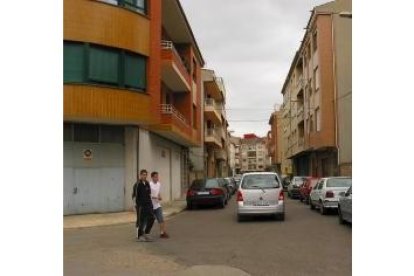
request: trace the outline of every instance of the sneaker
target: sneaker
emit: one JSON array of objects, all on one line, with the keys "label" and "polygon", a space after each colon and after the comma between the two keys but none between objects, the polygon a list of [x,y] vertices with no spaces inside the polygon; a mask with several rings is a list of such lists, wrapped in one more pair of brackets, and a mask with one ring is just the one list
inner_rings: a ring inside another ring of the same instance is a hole
[{"label": "sneaker", "polygon": [[145,237],[146,236],[141,235],[137,240],[139,242],[146,242],[147,241]]},{"label": "sneaker", "polygon": [[144,237],[145,241],[148,242],[153,242],[153,239],[147,234],[145,234]]},{"label": "sneaker", "polygon": [[169,238],[169,235],[165,232],[161,234],[160,233],[160,238]]}]

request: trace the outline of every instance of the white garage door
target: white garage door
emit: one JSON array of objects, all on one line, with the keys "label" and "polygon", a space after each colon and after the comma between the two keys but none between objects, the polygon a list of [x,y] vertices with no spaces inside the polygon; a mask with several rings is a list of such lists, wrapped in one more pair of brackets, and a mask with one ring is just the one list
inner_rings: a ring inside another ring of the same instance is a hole
[{"label": "white garage door", "polygon": [[113,127],[107,126],[70,124],[65,126],[65,131],[70,133],[65,133],[64,152],[64,214],[100,213],[122,211],[124,207],[124,188],[125,184],[124,177],[124,162],[123,127]]}]

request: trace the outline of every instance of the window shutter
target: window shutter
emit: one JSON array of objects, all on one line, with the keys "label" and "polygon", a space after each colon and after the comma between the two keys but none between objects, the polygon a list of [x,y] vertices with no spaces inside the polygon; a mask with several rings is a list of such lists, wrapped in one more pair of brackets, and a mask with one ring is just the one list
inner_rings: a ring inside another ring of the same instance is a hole
[{"label": "window shutter", "polygon": [[146,62],[145,58],[134,55],[127,53],[126,52],[125,57],[125,77],[124,81],[126,87],[131,87],[140,89],[145,90],[146,86]]},{"label": "window shutter", "polygon": [[95,47],[91,47],[89,57],[89,68],[88,77],[89,79],[97,82],[117,84],[118,82],[118,73],[119,53],[108,49],[99,48]]},{"label": "window shutter", "polygon": [[84,51],[83,44],[65,42],[64,45],[64,82],[68,83],[71,82],[83,82],[84,70]]}]

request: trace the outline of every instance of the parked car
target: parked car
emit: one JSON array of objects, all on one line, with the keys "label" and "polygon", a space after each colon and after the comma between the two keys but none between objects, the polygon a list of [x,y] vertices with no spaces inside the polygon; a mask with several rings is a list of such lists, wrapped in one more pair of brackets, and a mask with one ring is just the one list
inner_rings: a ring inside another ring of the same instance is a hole
[{"label": "parked car", "polygon": [[299,189],[302,184],[304,184],[305,179],[306,181],[306,176],[294,176],[288,186],[287,193],[288,191],[288,197],[291,198],[298,198],[300,197],[300,193]]},{"label": "parked car", "polygon": [[309,204],[311,209],[319,208],[320,212],[323,215],[327,213],[327,209],[338,209],[339,194],[348,190],[352,183],[352,177],[329,177],[327,178],[321,178],[316,186],[312,190],[310,194],[310,200]]},{"label": "parked car", "polygon": [[305,203],[308,204],[309,204],[309,195],[314,186],[318,183],[319,178],[313,177],[307,177],[303,185],[299,188],[300,194],[300,201]]},{"label": "parked car", "polygon": [[227,180],[229,184],[229,186],[231,189],[230,194],[233,195],[237,189],[237,186],[235,181],[234,178],[230,177],[224,179]]},{"label": "parked car", "polygon": [[287,191],[288,189],[288,187],[291,181],[289,176],[286,176],[282,178],[282,183],[284,191]]},{"label": "parked car", "polygon": [[224,208],[228,201],[228,191],[224,180],[217,178],[209,178],[205,179],[197,179],[192,182],[192,184],[188,190],[186,198],[187,204],[187,209],[191,209],[195,208],[199,205],[218,205],[222,208]]},{"label": "parked car", "polygon": [[237,192],[237,219],[240,223],[246,216],[272,215],[280,220],[284,220],[285,216],[284,194],[283,189],[279,175],[277,173],[265,172],[253,172],[251,173],[245,173],[242,178],[240,187]]},{"label": "parked car", "polygon": [[350,223],[352,223],[352,184],[347,191],[339,193],[338,212],[339,221],[342,225],[346,221]]},{"label": "parked car", "polygon": [[227,199],[230,200],[232,194],[232,190],[230,182],[227,178],[219,178],[220,181],[223,182],[224,186],[227,190]]}]

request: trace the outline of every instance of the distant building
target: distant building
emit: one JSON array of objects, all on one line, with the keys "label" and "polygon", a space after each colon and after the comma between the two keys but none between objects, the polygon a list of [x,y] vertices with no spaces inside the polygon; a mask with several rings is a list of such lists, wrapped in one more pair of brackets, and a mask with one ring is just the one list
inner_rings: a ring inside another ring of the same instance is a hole
[{"label": "distant building", "polygon": [[269,156],[268,151],[266,146],[267,142],[267,137],[262,138],[250,133],[251,134],[245,134],[241,140],[240,138],[241,169],[241,173],[256,171],[265,171],[270,164]]}]

